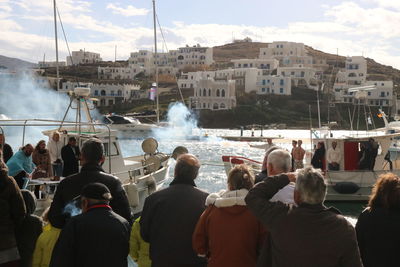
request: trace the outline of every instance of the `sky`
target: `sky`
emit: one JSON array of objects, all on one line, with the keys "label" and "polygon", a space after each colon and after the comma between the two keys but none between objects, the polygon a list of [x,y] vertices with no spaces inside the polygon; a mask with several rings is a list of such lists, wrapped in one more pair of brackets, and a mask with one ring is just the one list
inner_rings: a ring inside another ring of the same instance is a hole
[{"label": "sky", "polygon": [[[394,0],[203,0],[199,1],[177,0],[156,0],[157,15],[165,41],[158,29],[158,50],[165,51],[188,45],[214,46],[229,43],[234,39],[249,37],[256,41],[268,42],[277,41],[288,41],[301,42],[325,52],[347,56],[363,56],[372,58],[380,63],[400,68],[400,0]],[[101,54],[103,60],[113,60],[117,46],[117,60],[127,60],[130,53],[142,49],[153,50],[153,21],[151,0],[57,0],[57,5],[71,51],[82,49]],[[53,0],[0,0],[0,55],[14,57],[33,62],[43,61],[44,54],[47,61],[55,60],[54,22],[53,15]],[[65,61],[68,51],[59,22],[58,24],[59,58]]]}]

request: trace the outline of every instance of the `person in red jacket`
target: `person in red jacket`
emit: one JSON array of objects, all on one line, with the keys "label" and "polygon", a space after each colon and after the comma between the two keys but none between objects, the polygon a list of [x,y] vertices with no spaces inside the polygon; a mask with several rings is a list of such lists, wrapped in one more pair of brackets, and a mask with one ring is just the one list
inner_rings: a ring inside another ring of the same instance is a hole
[{"label": "person in red jacket", "polygon": [[228,191],[224,190],[218,193],[210,194],[206,200],[207,209],[203,213],[198,222],[193,235],[193,249],[197,252],[199,256],[208,257],[208,267],[249,267],[256,266],[257,258],[259,250],[263,243],[266,232],[262,225],[248,209],[244,200],[245,197],[254,184],[254,178],[246,165],[239,165],[232,169],[228,177]]}]

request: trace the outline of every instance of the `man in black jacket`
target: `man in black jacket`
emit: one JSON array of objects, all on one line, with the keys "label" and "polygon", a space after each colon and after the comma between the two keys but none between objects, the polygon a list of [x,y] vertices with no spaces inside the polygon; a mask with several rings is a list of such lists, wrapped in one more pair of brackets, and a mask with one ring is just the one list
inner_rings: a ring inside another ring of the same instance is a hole
[{"label": "man in black jacket", "polygon": [[[307,168],[299,171],[297,177],[292,173],[287,175],[283,174],[265,179],[250,190],[245,200],[248,207],[260,221],[264,223],[270,233],[272,241],[271,248],[271,266],[288,267],[329,266],[362,267],[354,228],[336,209],[326,208],[323,204],[326,194],[326,186],[323,177],[320,172],[312,168]],[[279,190],[295,180],[294,200],[298,206],[276,202],[269,201]]]},{"label": "man in black jacket", "polygon": [[140,222],[141,233],[142,237],[145,241],[150,243],[150,257],[152,261],[152,267],[178,267],[189,266],[194,267],[207,265],[203,259],[199,258],[194,251],[192,247],[192,237],[195,227],[200,216],[205,209],[205,201],[208,194],[201,190],[197,189],[194,180],[197,177],[200,164],[197,158],[190,154],[185,154],[178,157],[175,169],[174,178],[169,187],[154,193],[146,198]]},{"label": "man in black jacket", "polygon": [[109,204],[112,197],[110,191],[104,184],[98,183],[91,183],[84,187],[80,198],[83,214],[71,218],[62,231],[53,251],[50,266],[57,267],[73,267],[86,266],[107,267],[111,266],[116,267],[126,267],[129,250],[130,225],[124,218],[113,212]]},{"label": "man in black jacket", "polygon": [[70,137],[67,145],[64,146],[61,150],[61,156],[64,163],[63,169],[62,176],[66,177],[68,176],[79,172],[79,161],[80,153],[78,145],[77,147],[77,142],[75,137]]},{"label": "man in black jacket", "polygon": [[63,228],[67,219],[71,216],[65,210],[66,206],[71,203],[74,198],[80,194],[82,188],[87,184],[97,182],[105,184],[111,192],[112,198],[110,205],[115,213],[116,213],[123,217],[131,223],[131,213],[126,193],[122,186],[121,181],[116,177],[104,172],[101,166],[105,159],[104,154],[104,147],[100,140],[93,138],[83,143],[81,154],[81,163],[82,167],[81,172],[70,176],[62,180],[57,188],[54,198],[49,211],[48,218],[53,226],[59,228]]}]

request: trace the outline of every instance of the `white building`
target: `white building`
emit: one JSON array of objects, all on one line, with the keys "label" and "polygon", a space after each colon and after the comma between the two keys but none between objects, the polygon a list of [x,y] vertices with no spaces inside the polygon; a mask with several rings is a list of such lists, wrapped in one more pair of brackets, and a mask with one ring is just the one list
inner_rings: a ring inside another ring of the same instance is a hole
[{"label": "white building", "polygon": [[238,59],[232,60],[230,61],[234,63],[234,68],[238,69],[241,68],[254,68],[268,70],[273,71],[271,70],[277,69],[279,65],[279,61],[277,59],[271,58],[258,58],[256,59]]},{"label": "white building", "polygon": [[[54,67],[54,69],[57,65],[57,62],[55,61],[39,61],[38,63],[38,67],[42,69],[43,68],[50,68]],[[66,66],[66,62],[64,61],[59,61],[58,64],[59,67],[64,67]]]},{"label": "white building", "polygon": [[180,72],[177,66],[177,50],[172,50],[166,53],[157,53],[157,59],[152,51],[144,50],[140,50],[137,52],[132,52],[128,61],[130,67],[136,68],[140,67],[143,71],[145,75],[155,75],[155,67],[157,63],[158,69],[158,73],[161,74],[171,75],[175,75]]},{"label": "white building", "polygon": [[315,76],[316,71],[314,68],[306,67],[302,65],[296,65],[292,67],[278,67],[277,74],[282,76],[291,78],[294,85],[296,86],[300,85],[304,85],[311,89],[317,90],[318,89],[318,85],[317,80]]},{"label": "white building", "polygon": [[177,56],[177,65],[179,69],[182,69],[186,67],[191,67],[195,68],[204,66],[208,66],[212,64],[214,62],[213,57],[213,48],[205,47],[201,47],[198,43],[198,45],[192,47],[188,46],[179,48],[176,54]]},{"label": "white building", "polygon": [[199,80],[194,89],[194,96],[189,99],[191,109],[197,109],[220,110],[224,110],[231,109],[236,107],[235,81],[231,80],[215,80],[211,78]]},{"label": "white building", "polygon": [[[128,102],[132,99],[137,98],[138,93],[140,90],[140,86],[137,84],[121,84],[93,83],[89,83],[84,85],[91,87],[91,97],[92,97],[98,100],[92,102],[97,106],[110,106],[115,104],[119,104],[124,102]],[[58,92],[63,93],[68,93],[69,91],[73,91],[75,87],[78,87],[78,82],[68,82],[70,81],[62,83],[62,89]],[[81,83],[79,86],[82,86]]]},{"label": "white building", "polygon": [[98,78],[101,79],[121,80],[122,79],[134,79],[135,76],[140,73],[144,71],[143,68],[136,65],[131,65],[127,67],[98,67]]},{"label": "white building", "polygon": [[303,43],[299,43],[283,41],[275,41],[271,43],[265,48],[260,48],[260,51],[259,58],[275,58],[279,60],[285,57],[290,56],[296,56],[300,57],[303,56],[307,56],[305,47]]},{"label": "white building", "polygon": [[67,56],[67,65],[69,66],[74,65],[87,64],[91,64],[102,61],[102,58],[101,58],[99,53],[89,52],[90,51],[85,51],[81,49],[82,50],[76,51],[72,51],[72,56]]},{"label": "white building", "polygon": [[257,94],[265,94],[286,95],[291,95],[291,78],[287,77],[278,76],[266,75],[261,75],[257,77]]}]

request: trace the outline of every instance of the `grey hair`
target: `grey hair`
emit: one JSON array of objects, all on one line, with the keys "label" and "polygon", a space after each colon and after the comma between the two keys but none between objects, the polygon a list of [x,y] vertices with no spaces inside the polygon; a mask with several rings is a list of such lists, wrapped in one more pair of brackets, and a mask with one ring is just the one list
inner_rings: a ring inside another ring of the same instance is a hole
[{"label": "grey hair", "polygon": [[279,170],[283,172],[287,172],[290,171],[291,165],[291,156],[289,152],[285,150],[281,149],[276,149],[269,153],[267,160],[267,164],[271,164],[274,168]]},{"label": "grey hair", "polygon": [[299,192],[302,202],[310,204],[321,204],[324,200],[326,195],[327,189],[327,185],[326,187],[325,181],[320,171],[310,167],[307,168],[301,169],[297,171],[297,177],[295,186],[295,190]]}]

